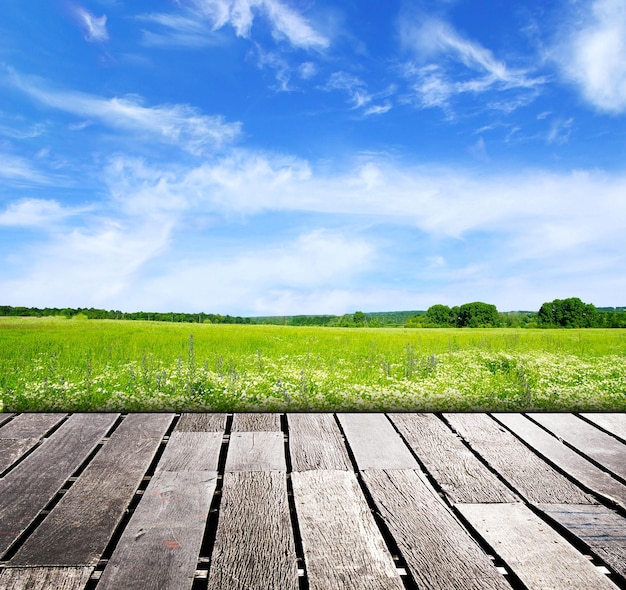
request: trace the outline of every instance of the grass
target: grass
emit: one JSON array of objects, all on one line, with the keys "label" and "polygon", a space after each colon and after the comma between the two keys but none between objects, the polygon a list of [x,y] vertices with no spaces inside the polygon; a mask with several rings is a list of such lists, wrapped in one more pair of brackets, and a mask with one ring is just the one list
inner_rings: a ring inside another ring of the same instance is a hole
[{"label": "grass", "polygon": [[93,410],[138,411],[144,410],[261,411],[399,410],[422,411],[461,410],[502,410],[625,411],[626,405],[626,331],[594,329],[577,330],[451,329],[359,329],[234,325],[170,324],[144,321],[70,320],[51,318],[0,318],[0,405],[6,411],[89,411]]}]

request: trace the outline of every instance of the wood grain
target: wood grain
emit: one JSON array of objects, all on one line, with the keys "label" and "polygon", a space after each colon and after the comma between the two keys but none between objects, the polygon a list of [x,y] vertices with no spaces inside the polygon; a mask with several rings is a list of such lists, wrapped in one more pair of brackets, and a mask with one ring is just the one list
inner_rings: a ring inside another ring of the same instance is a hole
[{"label": "wood grain", "polygon": [[178,472],[201,471],[217,471],[223,436],[221,432],[174,431],[170,434],[170,439],[155,471],[173,471]]},{"label": "wood grain", "polygon": [[458,520],[440,500],[432,488],[426,485],[414,470],[369,470],[363,473],[363,478],[381,516],[385,522],[418,586],[435,590],[510,589],[489,558]]},{"label": "wood grain", "polygon": [[183,413],[175,427],[175,431],[186,432],[223,432],[226,424],[227,414],[221,413]]},{"label": "wood grain", "polygon": [[230,436],[230,440],[225,468],[226,472],[245,471],[286,471],[284,438],[282,432],[233,432]]},{"label": "wood grain", "polygon": [[105,568],[98,585],[98,590],[140,589],[145,590],[191,590],[208,513],[217,482],[217,473],[208,471],[182,472],[160,471],[154,475]]},{"label": "wood grain", "polygon": [[384,414],[337,414],[348,443],[357,463],[359,470],[376,469],[419,469],[418,463]]},{"label": "wood grain", "polygon": [[443,414],[454,428],[488,464],[510,483],[521,496],[534,503],[559,503],[588,504],[597,503],[593,497],[587,494],[551,467],[502,426],[485,414],[458,413],[460,414]]},{"label": "wood grain", "polygon": [[74,414],[32,453],[5,476],[0,482],[0,556],[4,554],[16,539],[34,519],[93,450],[117,419],[118,414]]},{"label": "wood grain", "polygon": [[458,509],[476,530],[515,573],[529,590],[580,590],[613,590],[617,588],[606,576],[598,572],[593,564],[523,504],[459,504]]},{"label": "wood grain", "polygon": [[548,413],[544,414],[534,413],[528,415],[533,419],[562,439],[570,444],[592,459],[598,462],[615,474],[626,480],[626,445],[610,435],[599,430],[592,425],[571,414],[562,414]]},{"label": "wood grain", "polygon": [[289,444],[292,467],[293,471],[305,471],[314,469],[351,470],[352,468],[340,430],[332,414],[320,413],[292,413],[288,414]]},{"label": "wood grain", "polygon": [[409,445],[415,452],[423,463],[426,469],[437,482],[452,503],[490,503],[519,501],[516,495],[510,490],[490,471],[478,459],[463,443],[459,436],[454,433],[434,414],[391,414],[390,417]]},{"label": "wood grain", "polygon": [[96,566],[114,531],[120,522],[155,454],[173,416],[165,414],[132,414],[126,417],[78,479],[10,561],[10,565],[49,566]]},{"label": "wood grain", "polygon": [[287,496],[286,473],[278,471],[266,472],[253,471],[224,474],[220,512],[209,573],[208,590],[254,590],[296,590],[298,586],[297,564]]},{"label": "wood grain", "polygon": [[277,413],[235,413],[233,419],[232,432],[259,432],[263,431],[270,432],[277,432],[281,431],[281,414]]},{"label": "wood grain", "polygon": [[402,589],[403,585],[388,551],[360,489],[354,473],[345,471],[313,470],[292,474],[293,489],[310,590],[375,590]]},{"label": "wood grain", "polygon": [[609,474],[600,469],[564,444],[560,440],[544,430],[521,414],[499,413],[493,416],[561,470],[584,485],[585,487],[626,508],[626,487]]},{"label": "wood grain", "polygon": [[92,571],[92,567],[70,567],[42,568],[7,568],[0,571],[0,590],[82,590],[88,581]]},{"label": "wood grain", "polygon": [[537,507],[584,542],[626,581],[626,564],[624,560],[626,553],[626,519],[619,514],[603,506],[575,505],[562,505],[544,504]]}]

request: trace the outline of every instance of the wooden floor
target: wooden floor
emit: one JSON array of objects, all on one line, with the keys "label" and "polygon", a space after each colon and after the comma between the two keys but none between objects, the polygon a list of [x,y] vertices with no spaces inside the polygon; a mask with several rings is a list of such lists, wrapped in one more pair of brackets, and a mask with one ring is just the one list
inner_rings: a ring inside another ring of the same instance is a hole
[{"label": "wooden floor", "polygon": [[0,589],[247,589],[507,589],[597,589],[626,587],[626,414],[104,414],[0,414]]}]

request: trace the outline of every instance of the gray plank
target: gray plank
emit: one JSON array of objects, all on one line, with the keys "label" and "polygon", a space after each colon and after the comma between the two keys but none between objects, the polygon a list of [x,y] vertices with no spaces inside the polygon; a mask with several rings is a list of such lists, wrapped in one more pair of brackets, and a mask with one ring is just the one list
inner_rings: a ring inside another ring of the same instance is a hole
[{"label": "gray plank", "polygon": [[0,410],[0,426],[9,421],[15,414],[13,413],[2,413]]},{"label": "gray plank", "polygon": [[624,559],[626,552],[626,519],[619,514],[603,506],[577,505],[563,505],[543,504],[538,506],[541,510],[584,542],[612,568],[624,578],[626,578],[626,563]]},{"label": "gray plank", "polygon": [[341,413],[338,417],[351,450],[357,463],[359,470],[376,469],[419,469],[418,463],[384,414],[369,414]]},{"label": "gray plank", "polygon": [[530,502],[539,503],[563,503],[584,504],[597,503],[593,497],[587,494],[555,470],[528,448],[512,434],[491,418],[484,414],[459,413],[444,415],[453,427],[488,463],[495,470],[508,482],[512,485],[519,494]]},{"label": "gray plank", "polygon": [[0,473],[8,468],[27,452],[39,443],[43,436],[54,426],[65,418],[66,414],[46,413],[28,413],[19,415],[13,420],[0,428]]},{"label": "gray plank", "polygon": [[354,471],[311,470],[292,474],[293,489],[310,590],[331,590],[335,589],[374,590],[402,589],[403,585],[393,562],[358,484]]},{"label": "gray plank", "polygon": [[617,503],[626,508],[626,487],[610,475],[600,469],[564,444],[558,439],[535,424],[521,414],[498,413],[492,415],[498,420],[560,469],[589,489]]},{"label": "gray plank", "polygon": [[529,590],[570,590],[574,587],[578,590],[613,590],[617,588],[607,577],[598,571],[592,563],[523,504],[461,504],[456,506],[474,528],[522,581]]},{"label": "gray plank", "polygon": [[626,441],[626,413],[622,412],[623,413],[580,413],[584,418],[596,424],[605,430]]},{"label": "gray plank", "polygon": [[190,590],[192,586],[208,513],[217,482],[217,473],[209,471],[181,472],[160,471],[153,476],[104,570],[98,585],[98,590],[118,590],[124,588],[139,590]]},{"label": "gray plank", "polygon": [[414,470],[368,470],[362,476],[380,514],[387,526],[419,587],[429,588],[433,590],[456,590],[511,589],[489,558],[449,509],[441,503],[432,489],[426,485]]},{"label": "gray plank", "polygon": [[88,581],[92,571],[92,567],[71,567],[45,568],[9,568],[0,571],[0,590],[82,590]]},{"label": "gray plank", "polygon": [[285,472],[280,471],[264,472],[247,472],[225,473],[223,483],[219,517],[208,580],[208,590],[221,590],[227,588],[231,590],[271,590],[297,590],[298,578],[294,539],[290,521]]},{"label": "gray plank", "polygon": [[263,431],[272,432],[276,432],[281,431],[281,414],[277,413],[236,413],[233,418],[232,429],[233,432],[246,432],[250,431],[259,432]]},{"label": "gray plank", "polygon": [[282,432],[233,432],[230,436],[230,440],[225,468],[226,472],[245,471],[286,471],[284,439]]},{"label": "gray plank", "polygon": [[227,414],[223,413],[183,413],[175,427],[175,431],[186,432],[186,431],[193,432],[197,431],[202,432],[223,432],[225,429]]},{"label": "gray plank", "polygon": [[481,463],[478,459],[463,443],[461,439],[433,414],[391,414],[390,417],[409,445],[413,449],[428,471],[441,487],[452,503],[481,503],[514,502],[520,500],[494,474]]},{"label": "gray plank", "polygon": [[617,440],[613,437],[599,430],[592,425],[571,414],[561,414],[549,413],[543,414],[533,413],[528,415],[559,437],[573,446],[589,457],[596,461],[618,476],[626,479],[626,445]]},{"label": "gray plank", "polygon": [[126,417],[78,479],[10,561],[10,566],[67,566],[96,565],[116,528],[120,523],[131,500],[151,462],[172,419],[173,414],[131,414]]},{"label": "gray plank", "polygon": [[114,423],[118,414],[74,414],[49,438],[44,441],[37,449],[3,478],[0,482],[0,555],[3,555],[16,539],[37,516],[40,511],[55,495],[64,483],[89,455]]},{"label": "gray plank", "polygon": [[223,435],[221,432],[213,432],[175,431],[171,433],[169,441],[155,471],[174,471],[178,472],[201,471],[217,471]]},{"label": "gray plank", "polygon": [[348,470],[352,469],[342,435],[332,413],[290,413],[288,419],[290,453],[293,471],[305,471],[315,469]]}]

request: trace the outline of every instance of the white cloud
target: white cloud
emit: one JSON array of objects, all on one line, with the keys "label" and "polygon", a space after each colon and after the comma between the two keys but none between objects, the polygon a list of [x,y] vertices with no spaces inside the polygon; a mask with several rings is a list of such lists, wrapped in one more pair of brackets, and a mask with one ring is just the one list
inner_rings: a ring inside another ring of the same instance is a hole
[{"label": "white cloud", "polygon": [[89,42],[101,42],[109,40],[109,35],[106,26],[107,17],[104,15],[97,17],[85,8],[78,6],[74,7],[74,13],[83,32],[85,40]]},{"label": "white cloud", "polygon": [[585,99],[600,111],[616,114],[626,112],[626,6],[622,0],[596,0],[589,3],[580,3],[572,21],[564,26],[561,35],[561,39],[553,50],[553,56],[560,65],[565,76],[579,87]]},{"label": "white cloud", "polygon": [[233,141],[239,134],[241,125],[237,123],[226,123],[221,116],[211,116],[203,114],[193,107],[185,104],[159,105],[151,107],[143,106],[139,97],[135,96],[109,98],[73,91],[59,91],[47,89],[41,84],[20,76],[9,70],[9,79],[11,83],[32,98],[49,107],[71,113],[79,117],[86,117],[97,120],[111,127],[141,133],[153,138],[157,138],[166,143],[177,145],[191,153],[200,154],[208,150],[216,149]]},{"label": "white cloud", "polygon": [[[477,42],[464,38],[447,22],[431,17],[415,16],[401,20],[400,35],[403,46],[414,55],[414,60],[405,65],[404,72],[406,77],[412,80],[417,102],[422,108],[437,107],[447,110],[451,99],[460,94],[480,94],[489,92],[515,91],[517,95],[504,101],[500,100],[492,102],[491,107],[510,112],[534,99],[540,86],[546,81],[544,77],[534,76],[527,70],[508,67],[505,62],[497,59],[491,51]],[[460,71],[451,65],[454,63],[462,65],[464,69]]]},{"label": "white cloud", "polygon": [[21,157],[5,153],[0,153],[0,177],[17,183],[36,184],[45,184],[50,182],[50,179],[43,173],[33,168],[29,161]]},{"label": "white cloud", "polygon": [[142,30],[144,45],[154,47],[176,46],[191,47],[202,47],[216,44],[216,35],[209,25],[192,13],[188,15],[184,14],[148,13],[135,17],[140,21],[156,27],[159,31],[149,30]]},{"label": "white cloud", "polygon": [[85,211],[87,208],[68,208],[61,206],[56,200],[51,200],[28,198],[16,202],[10,203],[4,211],[0,213],[0,226],[46,227],[50,227],[62,220],[68,217],[77,215]]},{"label": "white cloud", "polygon": [[238,36],[249,38],[256,13],[262,15],[269,21],[275,40],[286,39],[294,46],[307,49],[323,49],[328,47],[330,43],[326,37],[319,33],[299,14],[284,3],[277,0],[190,0],[192,6],[208,18],[215,30],[229,24],[234,28]]}]

